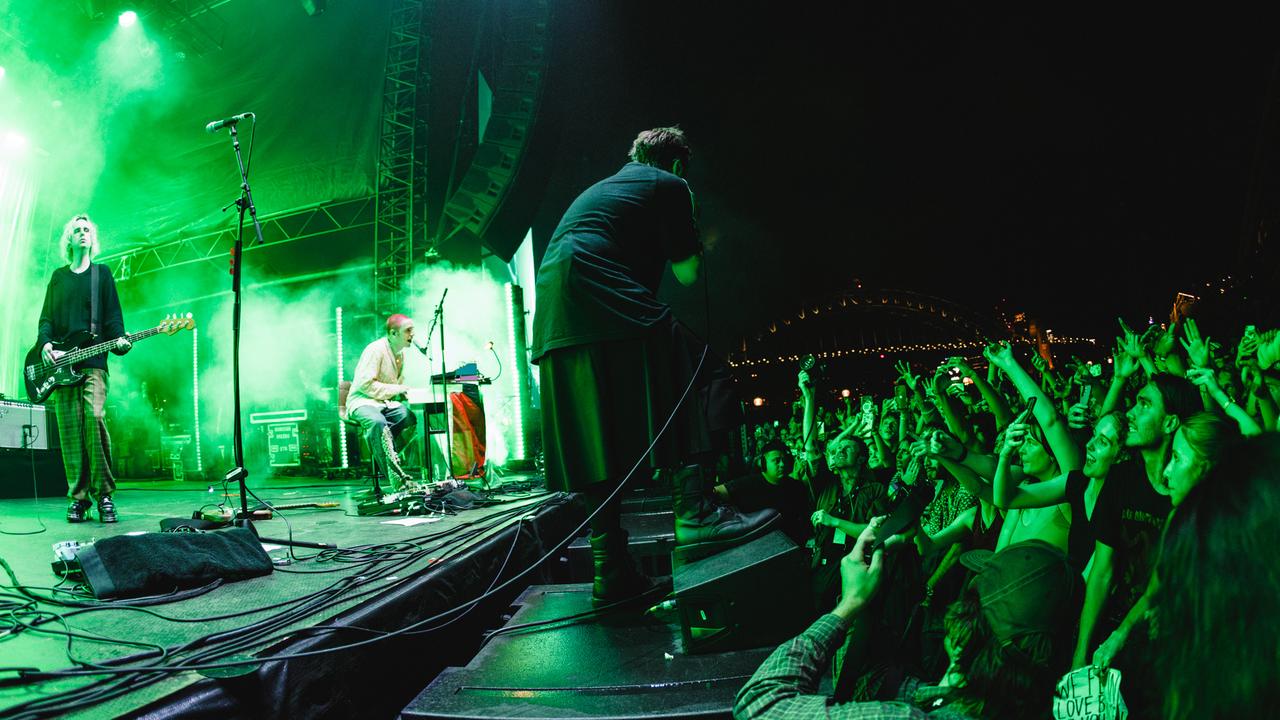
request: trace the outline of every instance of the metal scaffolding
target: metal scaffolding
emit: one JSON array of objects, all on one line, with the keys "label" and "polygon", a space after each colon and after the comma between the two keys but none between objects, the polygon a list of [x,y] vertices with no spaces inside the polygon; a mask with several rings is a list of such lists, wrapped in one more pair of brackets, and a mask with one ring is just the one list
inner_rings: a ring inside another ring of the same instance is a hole
[{"label": "metal scaffolding", "polygon": [[[233,222],[229,227],[103,256],[98,261],[108,264],[117,283],[123,283],[139,276],[178,266],[227,258],[233,245],[237,229]],[[245,245],[245,252],[252,252],[260,247],[302,240],[341,231],[370,226],[374,223],[372,196],[352,200],[338,201],[261,217],[264,240],[264,246]]]},{"label": "metal scaffolding", "polygon": [[429,79],[425,59],[428,55],[428,38],[423,21],[435,4],[431,0],[393,0],[384,76],[376,186],[376,216],[374,238],[374,311],[383,315],[401,310],[403,297],[412,292],[408,286],[415,261],[415,233],[425,225],[425,168],[426,114],[419,106],[419,98],[425,99]]}]

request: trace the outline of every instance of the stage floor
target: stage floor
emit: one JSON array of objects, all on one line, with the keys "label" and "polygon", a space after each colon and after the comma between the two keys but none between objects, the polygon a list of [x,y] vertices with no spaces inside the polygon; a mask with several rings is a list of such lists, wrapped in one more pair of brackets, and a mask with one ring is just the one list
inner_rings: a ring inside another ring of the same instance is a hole
[{"label": "stage floor", "polygon": [[591,584],[533,585],[516,600],[518,609],[505,629],[464,666],[447,668],[400,713],[405,720],[481,720],[591,718],[602,720],[629,720],[691,718],[718,720],[730,718],[735,695],[775,647],[690,656],[681,651],[680,624],[665,624],[633,609],[591,615]]},{"label": "stage floor", "polygon": [[[254,524],[262,537],[287,537],[336,545],[343,553],[265,545],[278,567],[268,576],[224,585],[194,598],[136,609],[56,592],[51,546],[63,540],[87,541],[138,532],[157,532],[162,518],[189,518],[194,510],[224,500],[222,483],[122,482],[115,495],[121,522],[67,524],[64,498],[0,500],[0,553],[19,583],[38,595],[94,603],[90,611],[40,601],[38,610],[67,616],[1,637],[0,717],[28,710],[35,717],[69,713],[83,717],[199,715],[281,717],[393,716],[442,667],[464,661],[484,626],[500,624],[494,615],[531,582],[546,582],[546,573],[526,573],[472,611],[430,619],[507,581],[567,540],[581,517],[561,495],[536,490],[493,494],[488,504],[451,515],[407,517],[357,517],[354,497],[366,484],[310,478],[274,478],[249,487],[271,505],[337,501],[336,509],[291,509]],[[192,670],[114,674],[101,686],[102,674],[40,679],[18,676],[13,667],[53,671],[104,663],[160,646],[173,650],[202,638],[214,639],[171,655],[162,665],[225,663],[255,655],[276,656],[364,642],[359,648],[261,664],[243,680],[210,680]],[[0,603],[28,624],[38,619],[6,576]],[[97,641],[98,637],[137,643],[131,647]],[[232,485],[226,504],[238,508],[238,495]],[[338,631],[303,631],[318,625],[339,626]],[[270,625],[253,634],[245,629],[256,622]],[[385,636],[415,624],[414,633]],[[66,629],[79,634],[68,649]],[[10,615],[0,632],[16,627]],[[94,703],[76,708],[76,698]]]}]

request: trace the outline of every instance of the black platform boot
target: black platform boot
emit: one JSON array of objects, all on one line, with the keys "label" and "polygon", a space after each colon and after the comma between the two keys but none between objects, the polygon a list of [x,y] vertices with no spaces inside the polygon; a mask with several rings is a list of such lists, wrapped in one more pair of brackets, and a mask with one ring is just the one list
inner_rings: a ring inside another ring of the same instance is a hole
[{"label": "black platform boot", "polygon": [[[594,569],[592,604],[596,607],[651,594],[661,584],[640,571],[628,550],[629,535],[626,530],[619,528],[603,534],[592,533],[589,540],[591,546]],[[648,599],[654,600],[656,596]]]},{"label": "black platform boot", "polygon": [[680,469],[673,475],[672,490],[675,531],[675,545],[672,555],[673,568],[707,557],[763,536],[776,527],[780,516],[776,510],[766,509],[751,513],[744,513],[734,508],[712,502],[705,493],[706,471],[699,465],[691,465]]}]

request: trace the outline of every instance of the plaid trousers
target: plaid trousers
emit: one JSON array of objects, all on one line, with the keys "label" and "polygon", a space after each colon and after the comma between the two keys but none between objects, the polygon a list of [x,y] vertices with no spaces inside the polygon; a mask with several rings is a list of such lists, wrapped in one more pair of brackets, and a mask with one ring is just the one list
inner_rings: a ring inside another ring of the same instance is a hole
[{"label": "plaid trousers", "polygon": [[105,421],[105,411],[109,377],[105,369],[85,368],[86,381],[79,386],[61,387],[53,391],[50,401],[55,414],[60,440],[62,457],[68,485],[68,496],[75,501],[114,494],[115,483],[111,467],[110,440]]}]

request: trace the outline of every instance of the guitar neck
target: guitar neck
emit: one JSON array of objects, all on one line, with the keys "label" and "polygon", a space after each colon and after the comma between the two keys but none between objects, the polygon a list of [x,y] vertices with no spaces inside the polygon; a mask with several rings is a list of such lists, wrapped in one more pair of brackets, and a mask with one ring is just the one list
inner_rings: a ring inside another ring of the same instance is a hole
[{"label": "guitar neck", "polygon": [[[105,353],[112,349],[117,344],[118,338],[72,351],[57,360],[54,365],[74,364]],[[152,328],[123,336],[131,343],[153,336],[161,332],[163,326],[157,326]]]}]

